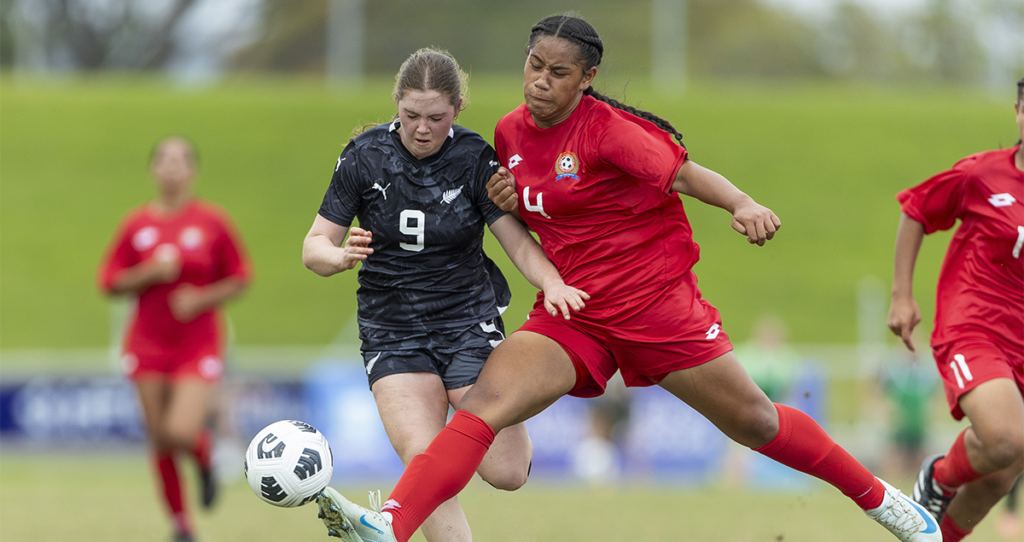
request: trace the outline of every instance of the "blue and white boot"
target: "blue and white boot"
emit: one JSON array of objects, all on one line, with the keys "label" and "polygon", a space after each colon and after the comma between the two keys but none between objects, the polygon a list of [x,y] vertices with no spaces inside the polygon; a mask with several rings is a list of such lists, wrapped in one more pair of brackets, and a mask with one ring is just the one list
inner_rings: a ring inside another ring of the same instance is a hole
[{"label": "blue and white boot", "polygon": [[886,528],[903,542],[942,542],[942,536],[937,523],[933,516],[923,507],[906,496],[899,490],[879,479],[884,486],[885,490],[882,504],[877,508],[864,511],[867,515]]},{"label": "blue and white boot", "polygon": [[319,515],[328,529],[328,535],[339,538],[346,542],[397,542],[390,524],[391,514],[386,512],[379,512],[379,492],[370,492],[371,506],[375,509],[368,509],[353,503],[346,499],[333,488],[327,487],[316,500],[320,509]]}]

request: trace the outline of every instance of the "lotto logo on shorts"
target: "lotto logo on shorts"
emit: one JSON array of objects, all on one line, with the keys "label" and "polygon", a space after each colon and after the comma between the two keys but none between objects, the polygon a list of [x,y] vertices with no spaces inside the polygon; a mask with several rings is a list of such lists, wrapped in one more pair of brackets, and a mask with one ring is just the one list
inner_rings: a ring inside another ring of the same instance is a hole
[{"label": "lotto logo on shorts", "polygon": [[198,372],[203,378],[211,380],[220,377],[223,371],[223,363],[219,357],[215,356],[207,356],[200,361],[198,367]]},{"label": "lotto logo on shorts", "polygon": [[720,334],[721,328],[719,324],[715,322],[709,329],[706,333],[707,340],[713,340]]}]

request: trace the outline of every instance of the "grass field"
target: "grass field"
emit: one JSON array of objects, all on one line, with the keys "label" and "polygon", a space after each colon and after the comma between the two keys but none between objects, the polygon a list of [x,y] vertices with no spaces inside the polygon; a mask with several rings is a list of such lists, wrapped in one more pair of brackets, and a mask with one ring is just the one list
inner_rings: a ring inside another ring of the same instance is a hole
[{"label": "grass field", "polygon": [[[354,126],[391,118],[390,80],[371,81],[362,89],[326,89],[320,82],[296,80],[233,80],[212,88],[180,89],[160,79],[126,78],[27,80],[4,74],[0,76],[0,277],[0,349],[103,346],[109,338],[107,302],[96,293],[93,276],[105,246],[124,212],[153,196],[145,164],[152,143],[167,133],[185,133],[197,140],[203,164],[197,192],[227,208],[238,224],[255,263],[256,280],[249,294],[230,308],[239,344],[325,344],[354,317],[355,273],[322,280],[301,266],[300,244],[317,210],[336,158]],[[962,89],[893,90],[819,83],[758,84],[695,82],[687,92],[667,98],[642,83],[600,83],[597,88],[669,119],[680,129],[695,160],[721,172],[780,216],[785,228],[766,248],[751,247],[729,228],[728,214],[692,201],[685,202],[703,255],[696,268],[705,296],[722,310],[726,330],[739,341],[748,335],[751,322],[763,312],[779,313],[789,322],[795,342],[853,342],[856,338],[855,292],[862,277],[874,276],[887,285],[898,209],[893,193],[947,167],[965,154],[1014,144],[1016,133],[1011,115],[1012,88],[999,97]],[[472,104],[459,121],[490,139],[497,118],[521,102],[520,83],[515,75],[504,78],[481,78],[471,82]],[[926,241],[918,272],[918,299],[930,323],[935,278],[948,234]],[[489,251],[511,278],[516,296],[506,317],[508,328],[518,327],[532,303],[533,289],[516,273],[490,237]]]},{"label": "grass field", "polygon": [[[684,487],[641,485],[599,489],[534,480],[513,494],[496,491],[475,479],[461,497],[478,542],[587,542],[607,540],[639,540],[649,542],[857,542],[894,540],[839,493],[816,481],[811,492],[770,494],[717,485]],[[163,542],[169,538],[167,522],[157,500],[148,467],[142,453],[120,452],[104,457],[93,451],[72,455],[36,454],[5,451],[0,462],[0,539],[4,542]],[[314,508],[276,509],[257,500],[242,479],[226,487],[213,513],[195,513],[201,542],[264,542],[328,540]],[[996,542],[992,520],[988,518],[969,539],[973,542]],[[363,502],[367,487],[338,487],[353,498]],[[194,488],[191,476],[186,484]],[[421,534],[412,539],[423,542]]]}]

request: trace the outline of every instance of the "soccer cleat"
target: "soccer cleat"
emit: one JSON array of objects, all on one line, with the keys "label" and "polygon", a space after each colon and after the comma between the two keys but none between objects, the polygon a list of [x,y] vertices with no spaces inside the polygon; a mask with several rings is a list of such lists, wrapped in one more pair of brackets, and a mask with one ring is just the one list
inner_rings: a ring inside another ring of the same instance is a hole
[{"label": "soccer cleat", "polygon": [[201,492],[201,501],[203,508],[208,509],[212,508],[217,496],[217,481],[212,466],[207,468],[200,468],[199,473]]},{"label": "soccer cleat", "polygon": [[921,466],[916,479],[912,495],[914,501],[926,508],[935,517],[937,521],[941,522],[951,501],[954,496],[947,496],[943,490],[934,479],[934,465],[944,455],[939,454],[926,457]]},{"label": "soccer cleat", "polygon": [[905,496],[902,492],[880,479],[885,489],[882,504],[877,508],[864,511],[867,515],[886,528],[903,542],[942,542],[942,535],[936,521],[924,507]]},{"label": "soccer cleat", "polygon": [[[327,527],[329,535],[339,538],[346,542],[397,542],[389,520],[380,512],[362,507],[347,500],[333,488],[326,487],[317,500],[320,511],[318,515]],[[375,500],[371,491],[371,501]]]}]

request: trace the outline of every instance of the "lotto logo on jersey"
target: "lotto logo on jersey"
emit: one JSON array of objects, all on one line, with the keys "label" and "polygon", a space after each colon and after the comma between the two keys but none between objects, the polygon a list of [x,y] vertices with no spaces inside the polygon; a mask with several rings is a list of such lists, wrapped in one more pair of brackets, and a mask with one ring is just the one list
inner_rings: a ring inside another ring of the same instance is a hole
[{"label": "lotto logo on jersey", "polygon": [[556,176],[556,181],[563,179],[561,178],[569,177],[578,180],[577,174],[579,167],[579,162],[577,156],[571,152],[563,152],[558,157],[555,164]]}]

